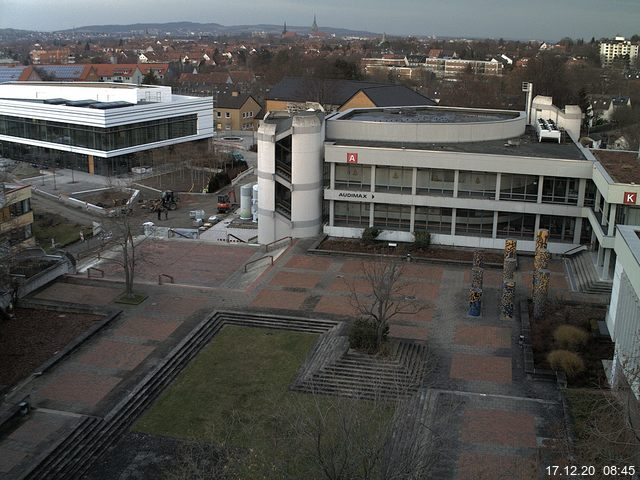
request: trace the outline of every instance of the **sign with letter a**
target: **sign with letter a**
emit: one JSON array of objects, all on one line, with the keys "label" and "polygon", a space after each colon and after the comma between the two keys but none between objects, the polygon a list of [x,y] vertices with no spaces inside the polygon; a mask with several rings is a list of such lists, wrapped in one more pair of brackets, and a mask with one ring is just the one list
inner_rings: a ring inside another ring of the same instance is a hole
[{"label": "sign with letter a", "polygon": [[633,205],[635,205],[637,201],[637,193],[635,192],[625,192],[624,195],[624,204]]},{"label": "sign with letter a", "polygon": [[352,164],[357,164],[358,162],[358,153],[347,153],[347,163]]}]

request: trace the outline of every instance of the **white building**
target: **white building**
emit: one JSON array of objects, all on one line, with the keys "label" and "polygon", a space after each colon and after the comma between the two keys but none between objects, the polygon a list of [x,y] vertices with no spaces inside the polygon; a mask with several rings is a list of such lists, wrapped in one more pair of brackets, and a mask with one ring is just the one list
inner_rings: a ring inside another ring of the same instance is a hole
[{"label": "white building", "polygon": [[100,174],[125,172],[133,165],[137,155],[169,148],[186,142],[205,143],[213,136],[213,97],[193,97],[173,95],[170,87],[116,83],[48,82],[8,82],[0,85],[0,155],[17,160],[63,166]]},{"label": "white building", "polygon": [[576,142],[581,120],[581,110],[573,105],[559,111],[545,96],[534,98],[530,122],[537,126],[544,119],[544,128],[528,126],[525,112],[445,107],[420,107],[352,109],[323,118],[312,112],[291,115],[283,112],[269,112],[258,132],[259,213],[259,243],[267,243],[286,236],[309,237],[323,232],[335,237],[361,237],[364,228],[372,225],[382,230],[380,240],[413,242],[413,232],[427,230],[435,244],[502,249],[506,238],[517,238],[519,249],[534,251],[534,232],[542,227],[550,230],[549,250],[559,254],[581,245],[593,247],[601,278],[610,279],[615,263],[615,225],[640,223],[640,173],[635,174],[636,152],[613,158],[608,151],[592,153]]},{"label": "white building", "polygon": [[613,378],[618,374],[625,375],[637,400],[640,400],[640,226],[619,225],[615,241],[615,250],[617,257],[611,299],[607,315],[607,326],[612,339],[616,344],[613,366]]},{"label": "white building", "polygon": [[625,60],[627,64],[635,62],[638,58],[639,46],[638,44],[634,44],[627,40],[622,36],[616,36],[614,40],[600,43],[600,53],[601,61],[603,66],[610,66],[617,57]]}]

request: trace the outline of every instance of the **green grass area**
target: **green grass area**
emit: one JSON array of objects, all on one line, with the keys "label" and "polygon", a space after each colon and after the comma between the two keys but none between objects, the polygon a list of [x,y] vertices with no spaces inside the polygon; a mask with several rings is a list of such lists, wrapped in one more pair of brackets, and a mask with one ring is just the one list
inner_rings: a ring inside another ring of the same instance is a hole
[{"label": "green grass area", "polygon": [[272,476],[276,468],[295,472],[291,478],[321,479],[315,459],[308,453],[314,451],[316,444],[312,434],[316,418],[327,419],[323,432],[322,448],[328,451],[335,450],[336,445],[352,445],[354,449],[359,441],[371,448],[387,439],[394,409],[387,404],[292,392],[287,389],[318,336],[294,332],[232,326],[226,326],[199,354],[172,384],[134,425],[134,430],[151,434],[191,440],[210,441],[242,449],[242,475],[238,478],[257,478],[257,469],[269,470]]},{"label": "green grass area", "polygon": [[62,247],[79,240],[79,234],[82,229],[87,238],[91,231],[90,227],[69,221],[60,215],[53,213],[47,213],[43,214],[35,213],[34,216],[33,233],[39,245],[46,249],[51,248],[51,238],[54,238],[57,246]]},{"label": "green grass area", "polygon": [[[241,423],[258,421],[257,430],[269,430],[269,419],[273,413],[273,405],[294,394],[288,391],[288,386],[311,347],[317,339],[316,335],[294,332],[227,326],[200,353],[187,368],[135,425],[134,429],[149,433],[174,437],[196,439],[206,438],[213,433],[214,439],[220,440],[219,434],[232,417]],[[241,445],[250,444],[252,439],[235,437],[233,440]]]}]

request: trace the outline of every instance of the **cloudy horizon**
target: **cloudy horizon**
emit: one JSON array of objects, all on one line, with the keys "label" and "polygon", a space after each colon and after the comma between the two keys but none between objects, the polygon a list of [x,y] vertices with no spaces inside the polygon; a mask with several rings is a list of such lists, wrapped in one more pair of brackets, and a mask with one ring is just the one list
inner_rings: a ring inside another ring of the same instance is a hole
[{"label": "cloudy horizon", "polygon": [[253,4],[250,10],[242,3],[229,4],[218,0],[193,0],[180,4],[167,0],[138,0],[133,4],[127,0],[110,0],[99,2],[92,0],[0,0],[0,28],[51,31],[62,30],[92,25],[148,23],[163,23],[181,21],[192,21],[200,23],[218,23],[226,26],[264,24],[311,25],[315,13],[320,26],[402,35],[428,35],[466,37],[536,39],[557,40],[566,36],[574,38],[611,37],[617,34],[628,36],[640,32],[640,10],[637,0],[610,0],[605,4],[591,0],[538,0],[534,2],[521,0],[489,0],[482,2],[467,0],[450,0],[445,3],[428,0],[401,0],[391,3],[379,0],[341,2],[337,0],[326,0],[322,3],[290,0],[273,0],[267,4]]}]

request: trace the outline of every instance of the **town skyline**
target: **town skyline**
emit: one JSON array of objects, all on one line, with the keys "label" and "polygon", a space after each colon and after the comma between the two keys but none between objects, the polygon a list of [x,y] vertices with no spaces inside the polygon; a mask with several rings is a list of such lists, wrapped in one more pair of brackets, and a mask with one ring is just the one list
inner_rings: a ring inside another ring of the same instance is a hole
[{"label": "town skyline", "polygon": [[306,1],[297,3],[286,0],[278,0],[268,8],[259,6],[248,12],[242,4],[230,5],[217,1],[209,2],[193,1],[177,10],[174,4],[165,0],[154,1],[141,0],[134,6],[121,0],[95,4],[88,10],[85,2],[69,0],[62,5],[50,0],[0,0],[0,27],[41,31],[58,31],[94,25],[149,23],[165,23],[181,21],[216,23],[227,26],[244,25],[273,25],[310,26],[316,14],[320,28],[339,28],[394,35],[439,36],[459,37],[558,40],[564,37],[581,38],[598,38],[619,35],[630,36],[634,34],[640,21],[640,10],[633,0],[613,0],[607,4],[607,15],[602,15],[601,4],[597,9],[595,0],[567,0],[559,4],[550,0],[540,0],[533,9],[531,3],[522,1],[491,0],[480,4],[466,0],[456,0],[443,4],[429,1],[418,3],[413,0],[403,0],[390,7],[378,1],[364,3],[359,0],[345,5],[332,0],[318,4]]}]

